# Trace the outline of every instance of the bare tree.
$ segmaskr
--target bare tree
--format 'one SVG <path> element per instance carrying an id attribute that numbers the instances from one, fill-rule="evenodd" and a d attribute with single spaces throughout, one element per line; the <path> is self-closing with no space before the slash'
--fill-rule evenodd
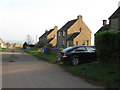
<path id="1" fill-rule="evenodd" d="M 34 41 L 30 35 L 27 35 L 26 37 L 26 41 L 28 45 L 33 43 Z"/>

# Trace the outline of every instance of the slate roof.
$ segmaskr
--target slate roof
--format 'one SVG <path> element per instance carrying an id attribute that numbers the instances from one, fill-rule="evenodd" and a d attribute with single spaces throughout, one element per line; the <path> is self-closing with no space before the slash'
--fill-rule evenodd
<path id="1" fill-rule="evenodd" d="M 77 20 L 78 19 L 74 19 L 74 20 L 69 21 L 58 31 L 67 31 Z"/>
<path id="2" fill-rule="evenodd" d="M 109 19 L 118 18 L 120 15 L 120 6 L 109 18 Z"/>
<path id="3" fill-rule="evenodd" d="M 105 25 L 100 28 L 95 34 L 101 31 L 105 31 L 110 29 L 110 25 L 108 24 L 109 25 Z"/>
<path id="4" fill-rule="evenodd" d="M 75 33 L 68 35 L 68 39 L 66 40 L 72 40 L 77 37 L 80 33 L 81 32 L 75 32 Z"/>
<path id="5" fill-rule="evenodd" d="M 43 37 L 45 37 L 49 35 L 54 29 L 52 29 L 48 31 L 43 34 L 39 39 Z"/>
<path id="6" fill-rule="evenodd" d="M 54 38 L 50 38 L 50 40 L 49 38 L 47 42 L 50 43 Z"/>

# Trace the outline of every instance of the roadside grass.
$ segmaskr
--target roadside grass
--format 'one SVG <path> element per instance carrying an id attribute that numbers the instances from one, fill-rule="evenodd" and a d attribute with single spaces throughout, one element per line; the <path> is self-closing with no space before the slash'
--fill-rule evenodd
<path id="1" fill-rule="evenodd" d="M 94 62 L 89 62 L 91 63 L 83 63 L 77 66 L 67 65 L 63 64 L 61 65 L 60 63 L 60 66 L 64 68 L 69 72 L 73 74 L 84 78 L 88 81 L 95 83 L 99 85 L 102 85 L 109 88 L 120 88 L 120 65 L 112 65 L 102 64 Z M 29 50 L 24 50 L 24 52 L 29 53 L 30 53 L 35 56 L 46 59 L 50 62 L 52 63 L 56 62 L 56 54 L 47 54 L 39 52 L 38 49 L 27 49 Z"/>
<path id="2" fill-rule="evenodd" d="M 5 50 L 7 49 L 5 48 L 0 48 L 0 51 Z"/>
<path id="3" fill-rule="evenodd" d="M 29 53 L 35 56 L 40 58 L 45 59 L 52 63 L 56 62 L 56 55 L 52 54 L 47 54 L 39 52 L 38 49 L 27 49 L 29 50 L 24 50 L 24 52 Z"/>
<path id="4" fill-rule="evenodd" d="M 118 65 L 111 65 L 101 64 L 93 62 L 91 63 L 84 63 L 77 66 L 67 65 L 60 65 L 66 68 L 67 70 L 75 75 L 85 78 L 89 81 L 91 79 L 92 79 L 94 83 L 101 85 L 106 86 L 109 88 L 120 88 L 120 76 L 119 78 L 120 74 L 120 66 Z"/>
<path id="5" fill-rule="evenodd" d="M 20 50 L 24 49 L 21 47 L 13 47 Z"/>

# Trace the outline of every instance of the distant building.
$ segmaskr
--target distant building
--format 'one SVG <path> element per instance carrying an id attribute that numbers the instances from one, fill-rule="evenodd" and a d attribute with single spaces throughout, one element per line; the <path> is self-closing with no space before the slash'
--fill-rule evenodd
<path id="1" fill-rule="evenodd" d="M 57 35 L 58 27 L 56 26 L 55 25 L 54 29 L 50 29 L 49 31 L 46 30 L 44 34 L 40 37 L 39 38 L 39 42 L 43 42 L 45 45 L 50 44 L 51 44 L 55 47 L 57 43 Z"/>
<path id="2" fill-rule="evenodd" d="M 109 24 L 107 24 L 107 20 L 103 20 L 103 25 L 95 34 L 101 31 L 110 30 L 120 30 L 120 5 L 117 10 L 109 17 Z"/>
<path id="3" fill-rule="evenodd" d="M 15 47 L 17 47 L 20 48 L 18 47 L 22 48 L 23 46 L 23 44 L 15 43 L 12 45 Z"/>
<path id="4" fill-rule="evenodd" d="M 0 37 L 0 48 L 6 48 L 6 45 Z"/>
<path id="5" fill-rule="evenodd" d="M 90 30 L 84 22 L 81 15 L 80 15 L 77 17 L 78 18 L 67 22 L 62 28 L 58 30 L 57 35 L 57 47 L 61 48 L 65 48 L 71 46 L 83 46 L 81 45 L 90 46 L 91 44 L 91 32 Z"/>

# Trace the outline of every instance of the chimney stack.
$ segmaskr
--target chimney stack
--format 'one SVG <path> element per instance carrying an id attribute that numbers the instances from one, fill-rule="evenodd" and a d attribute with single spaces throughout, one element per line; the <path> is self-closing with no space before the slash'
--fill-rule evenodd
<path id="1" fill-rule="evenodd" d="M 107 25 L 107 20 L 103 20 L 103 25 Z"/>
<path id="2" fill-rule="evenodd" d="M 55 26 L 54 29 L 58 29 L 58 26 Z"/>
<path id="3" fill-rule="evenodd" d="M 47 28 L 45 31 L 46 32 L 48 32 Z"/>
<path id="4" fill-rule="evenodd" d="M 77 19 L 81 19 L 82 21 L 82 17 L 83 16 L 79 15 L 78 14 Z"/>

